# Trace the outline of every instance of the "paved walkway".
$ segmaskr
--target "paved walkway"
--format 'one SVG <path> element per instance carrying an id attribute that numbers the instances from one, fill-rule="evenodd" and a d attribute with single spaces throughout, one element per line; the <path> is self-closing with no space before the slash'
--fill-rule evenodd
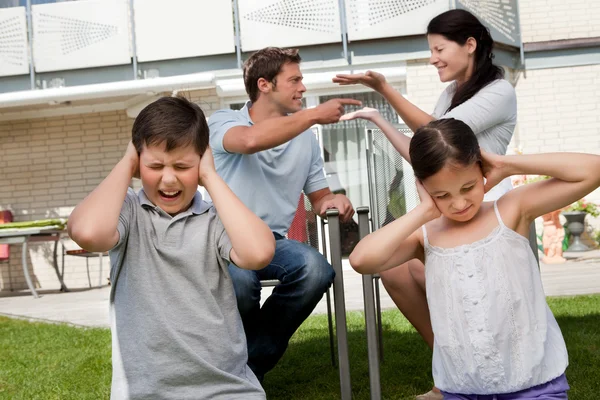
<path id="1" fill-rule="evenodd" d="M 65 293 L 40 291 L 41 297 L 35 300 L 28 292 L 0 292 L 0 314 L 16 317 L 53 322 L 64 322 L 76 325 L 108 327 L 108 311 L 109 287 L 69 292 Z M 591 254 L 577 260 L 557 265 L 541 265 L 542 279 L 547 296 L 557 296 L 600 293 L 600 259 Z M 362 277 L 345 264 L 344 269 L 344 279 L 346 304 L 347 310 L 363 310 Z M 393 302 L 381 286 L 381 302 L 384 309 L 394 308 Z M 326 303 L 323 298 L 313 313 L 326 313 Z M 265 288 L 263 298 L 269 293 L 271 289 Z"/>

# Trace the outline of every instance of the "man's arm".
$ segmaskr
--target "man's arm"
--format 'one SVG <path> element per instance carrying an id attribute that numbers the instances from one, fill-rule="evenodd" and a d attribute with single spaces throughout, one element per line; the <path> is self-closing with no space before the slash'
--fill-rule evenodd
<path id="1" fill-rule="evenodd" d="M 345 195 L 332 193 L 328 187 L 311 193 L 307 194 L 313 208 L 320 216 L 324 217 L 328 209 L 336 208 L 339 212 L 341 222 L 348 222 L 354 214 L 354 209 L 349 199 Z"/>
<path id="2" fill-rule="evenodd" d="M 278 146 L 287 142 L 305 131 L 315 124 L 328 124 L 338 122 L 344 111 L 344 105 L 361 105 L 360 101 L 352 99 L 332 99 L 314 108 L 302 110 L 288 116 L 271 118 L 257 123 L 252 126 L 236 126 L 228 129 L 223 138 L 223 148 L 228 152 L 232 153 L 251 154 Z"/>
<path id="3" fill-rule="evenodd" d="M 118 227 L 119 217 L 131 179 L 135 176 L 139 168 L 139 160 L 137 151 L 130 141 L 125 155 L 117 164 L 110 173 L 82 202 L 78 204 L 69 217 L 68 222 L 68 232 L 71 239 L 84 249 L 93 252 L 103 252 L 109 250 L 115 246 L 119 239 Z"/>

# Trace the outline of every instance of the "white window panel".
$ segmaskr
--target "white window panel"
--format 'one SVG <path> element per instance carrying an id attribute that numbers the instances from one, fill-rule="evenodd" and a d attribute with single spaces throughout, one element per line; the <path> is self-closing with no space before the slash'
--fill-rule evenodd
<path id="1" fill-rule="evenodd" d="M 230 53 L 235 52 L 232 2 L 227 0 L 152 0 L 135 0 L 134 7 L 137 57 L 140 62 L 171 59 Z"/>
<path id="2" fill-rule="evenodd" d="M 254 51 L 268 46 L 287 47 L 293 47 L 328 43 L 341 42 L 341 36 L 338 0 L 239 0 L 239 7 L 241 38 L 241 46 L 244 51 Z"/>
<path id="3" fill-rule="evenodd" d="M 34 41 L 34 64 L 36 72 L 41 72 L 126 64 L 131 62 L 128 24 L 128 5 L 126 0 L 87 0 L 81 1 L 64 2 L 32 6 Z"/>
<path id="4" fill-rule="evenodd" d="M 27 74 L 29 71 L 26 14 L 24 7 L 14 7 L 10 8 L 0 8 L 0 76 L 6 76 Z"/>
<path id="5" fill-rule="evenodd" d="M 346 0 L 346 12 L 349 40 L 361 40 L 410 35 L 424 34 L 428 23 L 433 17 L 449 9 L 449 0 Z"/>
<path id="6" fill-rule="evenodd" d="M 457 8 L 465 9 L 469 11 L 479 18 L 479 20 L 490 28 L 493 39 L 498 42 L 514 46 L 519 47 L 520 43 L 520 31 L 518 21 L 518 5 L 516 0 L 505 0 L 501 1 L 495 0 L 460 0 L 456 2 Z"/>

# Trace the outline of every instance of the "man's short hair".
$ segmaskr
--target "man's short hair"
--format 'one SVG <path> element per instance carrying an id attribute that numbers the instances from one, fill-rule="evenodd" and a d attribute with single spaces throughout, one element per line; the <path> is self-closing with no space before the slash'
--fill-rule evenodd
<path id="1" fill-rule="evenodd" d="M 249 57 L 245 62 L 243 68 L 243 75 L 246 91 L 251 101 L 254 102 L 258 99 L 259 92 L 258 85 L 258 80 L 262 78 L 276 85 L 276 76 L 284 65 L 288 63 L 293 63 L 300 64 L 301 58 L 297 49 L 283 49 L 276 47 L 267 47 L 256 52 Z"/>

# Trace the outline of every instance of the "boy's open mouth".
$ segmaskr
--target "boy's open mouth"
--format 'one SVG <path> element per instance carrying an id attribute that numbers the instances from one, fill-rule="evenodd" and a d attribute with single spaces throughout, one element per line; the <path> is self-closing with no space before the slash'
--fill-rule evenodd
<path id="1" fill-rule="evenodd" d="M 174 199 L 178 197 L 181 193 L 181 191 L 165 191 L 159 190 L 159 192 L 160 196 L 166 199 Z"/>

